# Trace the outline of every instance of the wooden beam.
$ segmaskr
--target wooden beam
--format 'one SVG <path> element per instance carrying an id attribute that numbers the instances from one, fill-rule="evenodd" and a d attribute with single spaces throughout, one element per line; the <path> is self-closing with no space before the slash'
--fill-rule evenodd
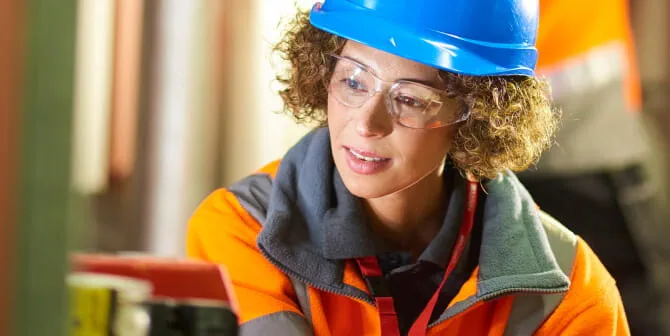
<path id="1" fill-rule="evenodd" d="M 0 279 L 0 310 L 0 334 L 9 336 L 13 319 L 10 315 L 12 311 L 10 304 L 13 300 L 12 279 L 14 279 L 14 246 L 16 220 L 14 210 L 16 206 L 17 150 L 17 130 L 19 110 L 20 85 L 23 33 L 23 21 L 22 0 L 5 0 L 0 3 L 0 56 L 0 99 L 0 268 L 4 271 Z"/>

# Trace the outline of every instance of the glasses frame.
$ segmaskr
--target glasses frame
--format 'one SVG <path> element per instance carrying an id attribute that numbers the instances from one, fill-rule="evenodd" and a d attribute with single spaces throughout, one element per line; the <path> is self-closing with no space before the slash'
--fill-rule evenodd
<path id="1" fill-rule="evenodd" d="M 397 112 L 392 100 L 391 93 L 399 86 L 405 84 L 410 84 L 420 86 L 433 92 L 434 96 L 428 98 L 435 103 L 439 103 L 441 107 L 444 103 L 440 98 L 440 94 L 445 91 L 414 81 L 401 79 L 393 81 L 384 80 L 379 77 L 365 65 L 351 58 L 335 54 L 329 54 L 329 56 L 335 59 L 335 63 L 331 77 L 325 85 L 330 95 L 333 76 L 338 62 L 343 61 L 355 64 L 359 70 L 368 73 L 374 80 L 374 88 L 365 94 L 359 95 L 362 97 L 368 97 L 359 104 L 353 104 L 342 101 L 337 94 L 333 95 L 336 100 L 347 107 L 355 108 L 359 108 L 365 104 L 370 98 L 387 90 L 385 101 L 388 113 L 392 116 L 397 123 L 405 127 L 416 129 L 431 129 L 449 126 L 465 121 L 470 117 L 470 112 L 465 105 L 461 113 L 461 117 L 451 122 L 441 122 L 437 125 L 433 126 L 427 125 L 423 127 L 417 127 L 404 124 L 400 119 L 400 113 Z"/>

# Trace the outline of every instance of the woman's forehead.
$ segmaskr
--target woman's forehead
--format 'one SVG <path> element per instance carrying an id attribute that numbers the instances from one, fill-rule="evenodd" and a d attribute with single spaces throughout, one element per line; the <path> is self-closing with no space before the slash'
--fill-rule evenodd
<path id="1" fill-rule="evenodd" d="M 348 57 L 366 66 L 372 72 L 383 80 L 392 81 L 399 79 L 404 79 L 439 84 L 438 70 L 432 67 L 370 47 L 354 41 L 347 41 L 341 53 L 342 56 Z"/>

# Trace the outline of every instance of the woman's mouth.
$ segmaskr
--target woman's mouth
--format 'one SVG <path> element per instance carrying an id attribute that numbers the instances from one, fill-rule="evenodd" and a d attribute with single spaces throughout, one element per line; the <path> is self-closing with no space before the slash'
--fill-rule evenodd
<path id="1" fill-rule="evenodd" d="M 391 159 L 372 152 L 361 150 L 349 147 L 344 147 L 346 152 L 348 167 L 354 172 L 361 175 L 369 175 L 378 173 L 390 167 Z"/>

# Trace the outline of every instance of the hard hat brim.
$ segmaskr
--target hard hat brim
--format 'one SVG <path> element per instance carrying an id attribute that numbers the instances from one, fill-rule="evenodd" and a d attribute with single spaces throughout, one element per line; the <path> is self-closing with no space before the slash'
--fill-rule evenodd
<path id="1" fill-rule="evenodd" d="M 310 15 L 310 23 L 317 28 L 338 36 L 408 59 L 444 70 L 465 75 L 483 76 L 519 75 L 534 76 L 534 69 L 523 65 L 527 64 L 534 64 L 538 54 L 534 47 L 523 47 L 501 44 L 481 43 L 434 31 L 413 29 L 375 17 L 366 10 L 353 5 L 327 11 L 316 5 L 312 9 Z"/>

